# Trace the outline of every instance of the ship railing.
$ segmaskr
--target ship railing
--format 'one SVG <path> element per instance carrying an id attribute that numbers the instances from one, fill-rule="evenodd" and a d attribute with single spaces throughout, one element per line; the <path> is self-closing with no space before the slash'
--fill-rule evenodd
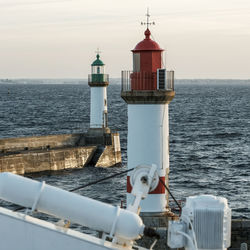
<path id="1" fill-rule="evenodd" d="M 121 90 L 122 92 L 126 92 L 136 90 L 161 90 L 174 91 L 174 71 L 165 71 L 164 74 L 160 74 L 155 72 L 151 73 L 152 72 L 140 72 L 126 71 L 122 71 L 121 76 Z"/>

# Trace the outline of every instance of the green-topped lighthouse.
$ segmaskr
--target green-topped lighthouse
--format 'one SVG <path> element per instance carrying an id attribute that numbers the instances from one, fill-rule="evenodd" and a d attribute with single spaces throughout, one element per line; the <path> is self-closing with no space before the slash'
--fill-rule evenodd
<path id="1" fill-rule="evenodd" d="M 88 75 L 88 83 L 90 87 L 90 127 L 85 137 L 85 143 L 89 145 L 97 145 L 97 149 L 93 158 L 90 163 L 91 164 L 97 167 L 102 167 L 117 166 L 121 165 L 121 159 L 120 138 L 118 132 L 113 132 L 109 129 L 108 124 L 107 99 L 107 88 L 109 84 L 109 75 L 105 73 L 105 66 L 104 62 L 100 58 L 100 52 L 98 49 L 96 56 L 96 58 L 91 65 L 91 74 Z"/>
<path id="2" fill-rule="evenodd" d="M 91 65 L 91 82 L 100 83 L 108 82 L 108 75 L 106 74 L 104 74 L 104 70 L 105 64 L 100 59 L 100 55 L 98 54 L 96 55 L 96 59 Z"/>
<path id="3" fill-rule="evenodd" d="M 107 87 L 109 84 L 109 75 L 105 73 L 105 65 L 102 60 L 100 60 L 99 50 L 96 55 L 96 59 L 91 65 L 91 73 L 88 77 L 88 83 L 91 89 L 91 94 L 90 117 L 90 128 L 91 132 L 100 133 L 98 134 L 110 132 L 109 131 L 108 125 L 107 108 Z"/>

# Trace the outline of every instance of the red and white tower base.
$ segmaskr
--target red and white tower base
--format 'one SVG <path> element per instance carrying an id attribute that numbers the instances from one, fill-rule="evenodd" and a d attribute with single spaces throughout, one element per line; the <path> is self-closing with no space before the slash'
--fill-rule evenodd
<path id="1" fill-rule="evenodd" d="M 163 69 L 162 60 L 162 53 L 163 51 L 157 43 L 150 38 L 151 33 L 148 28 L 145 32 L 145 39 L 136 45 L 133 51 L 133 72 L 125 71 L 122 72 L 122 91 L 121 96 L 128 104 L 128 169 L 134 168 L 138 165 L 145 164 L 147 165 L 156 164 L 159 177 L 167 184 L 168 183 L 169 161 L 169 126 L 168 105 L 174 97 L 174 72 Z M 167 196 L 165 188 L 160 181 L 158 185 L 141 204 L 141 212 L 161 213 L 166 211 L 167 201 Z M 127 204 L 130 204 L 133 198 L 131 192 L 132 188 L 129 174 L 127 177 Z"/>

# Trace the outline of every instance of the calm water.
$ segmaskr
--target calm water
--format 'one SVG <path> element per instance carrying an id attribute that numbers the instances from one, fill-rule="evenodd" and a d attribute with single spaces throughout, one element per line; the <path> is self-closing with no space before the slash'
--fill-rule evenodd
<path id="1" fill-rule="evenodd" d="M 176 82 L 176 96 L 170 105 L 170 188 L 178 200 L 185 197 L 204 193 L 222 196 L 227 198 L 233 211 L 233 217 L 250 217 L 250 81 L 226 80 L 222 81 L 214 80 L 180 80 Z M 90 95 L 88 86 L 85 81 L 71 80 L 17 80 L 9 84 L 0 81 L 0 138 L 12 137 L 80 132 L 88 130 L 89 122 L 89 102 Z M 120 131 L 123 162 L 123 169 L 126 169 L 127 108 L 126 104 L 120 97 L 120 86 L 117 80 L 113 80 L 108 88 L 109 126 L 114 130 Z M 60 172 L 52 175 L 33 176 L 33 178 L 67 189 L 76 187 L 91 180 L 95 180 L 121 170 L 120 168 L 98 169 L 87 167 L 80 170 Z M 120 204 L 120 200 L 125 200 L 126 180 L 125 176 L 80 190 L 80 194 L 113 204 Z"/>

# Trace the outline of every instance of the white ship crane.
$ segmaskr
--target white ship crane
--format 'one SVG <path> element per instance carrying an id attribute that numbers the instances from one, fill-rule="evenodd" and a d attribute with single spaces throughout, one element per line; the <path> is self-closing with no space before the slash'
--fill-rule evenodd
<path id="1" fill-rule="evenodd" d="M 133 189 L 134 201 L 126 210 L 85 197 L 48 185 L 47 184 L 9 173 L 4 173 L 0 174 L 0 198 L 7 201 L 27 208 L 25 213 L 14 212 L 5 208 L 0 208 L 0 233 L 1 249 L 6 250 L 62 250 L 70 249 L 74 250 L 83 249 L 131 249 L 135 240 L 140 238 L 141 236 L 149 231 L 152 233 L 153 229 L 149 230 L 145 227 L 139 215 L 139 207 L 141 199 L 146 197 L 151 187 L 151 184 L 158 180 L 156 173 L 156 166 L 140 168 L 134 174 L 135 185 Z M 98 238 L 47 222 L 31 217 L 34 211 L 42 212 L 66 220 L 82 225 L 103 233 L 102 239 Z M 113 240 L 108 242 L 107 238 Z"/>
<path id="2" fill-rule="evenodd" d="M 12 211 L 8 209 L 0 207 L 0 241 L 2 250 L 69 250 L 91 249 L 95 250 L 108 249 L 137 249 L 139 250 L 146 249 L 135 245 L 135 241 L 143 236 L 157 237 L 158 235 L 154 229 L 145 227 L 139 215 L 140 211 L 140 204 L 143 199 L 158 186 L 159 178 L 156 165 L 152 164 L 152 166 L 144 165 L 140 165 L 135 168 L 131 175 L 132 192 L 133 198 L 127 209 L 123 209 L 118 206 L 117 207 L 69 192 L 34 180 L 9 173 L 0 173 L 0 199 L 28 208 L 24 213 Z M 231 211 L 228 207 L 226 199 L 209 195 L 189 197 L 179 220 L 169 222 L 168 239 L 168 244 L 170 248 L 201 249 L 225 249 L 230 246 L 231 222 Z M 78 232 L 67 227 L 67 223 L 52 223 L 32 217 L 35 210 L 47 214 L 52 215 L 58 218 L 85 226 L 97 231 L 102 232 L 102 238 L 98 238 L 93 236 Z"/>

